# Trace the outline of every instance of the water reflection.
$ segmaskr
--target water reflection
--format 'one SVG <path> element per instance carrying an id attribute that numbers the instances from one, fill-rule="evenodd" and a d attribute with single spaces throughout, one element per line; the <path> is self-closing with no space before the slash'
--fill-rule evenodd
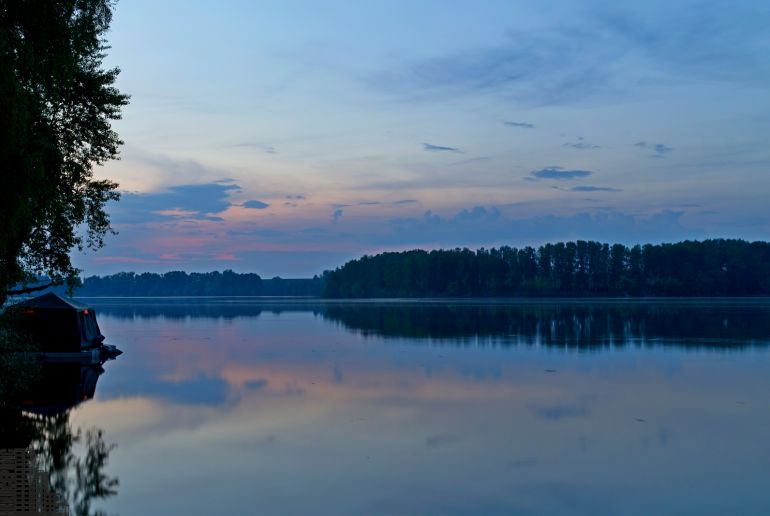
<path id="1" fill-rule="evenodd" d="M 179 298 L 162 300 L 101 300 L 101 313 L 121 319 L 153 319 L 184 320 L 204 318 L 222 320 L 259 317 L 263 312 L 272 314 L 308 312 L 366 335 L 459 344 L 534 345 L 596 349 L 621 346 L 669 346 L 727 348 L 735 349 L 767 345 L 770 341 L 770 302 L 763 300 L 723 300 L 634 302 L 630 301 L 589 301 L 575 302 L 551 301 L 507 303 L 379 302 L 342 303 L 338 302 L 263 301 L 238 298 L 216 298 L 201 300 Z"/>
<path id="2" fill-rule="evenodd" d="M 490 341 L 502 345 L 526 344 L 563 347 L 594 348 L 635 345 L 640 346 L 697 346 L 739 348 L 749 346 L 766 346 L 770 341 L 770 307 L 759 304 L 750 305 L 689 303 L 626 304 L 622 303 L 542 303 L 509 305 L 386 305 L 382 306 L 360 305 L 329 305 L 322 311 L 325 317 L 368 335 L 422 339 L 443 339 L 461 343 L 486 337 L 500 337 Z"/>
<path id="3" fill-rule="evenodd" d="M 121 478 L 121 495 L 107 500 L 106 509 L 123 514 L 625 514 L 762 514 L 769 503 L 770 411 L 770 355 L 767 344 L 767 303 L 680 303 L 604 306 L 600 303 L 481 304 L 264 302 L 224 300 L 97 301 L 102 326 L 125 353 L 100 380 L 98 397 L 72 413 L 78 424 L 100 424 L 121 444 L 109 460 Z"/>
<path id="4" fill-rule="evenodd" d="M 34 369 L 24 383 L 0 392 L 0 462 L 3 466 L 3 477 L 0 489 L 0 512 L 9 513 L 44 512 L 54 514 L 67 514 L 86 515 L 103 513 L 93 508 L 93 503 L 117 494 L 118 479 L 107 474 L 105 470 L 110 453 L 116 445 L 105 443 L 102 429 L 76 427 L 71 423 L 70 414 L 79 404 L 94 397 L 97 381 L 104 371 L 100 364 L 68 364 L 36 365 L 32 364 L 13 364 L 16 370 L 21 366 Z M 21 372 L 4 367 L 4 374 L 18 374 Z"/>

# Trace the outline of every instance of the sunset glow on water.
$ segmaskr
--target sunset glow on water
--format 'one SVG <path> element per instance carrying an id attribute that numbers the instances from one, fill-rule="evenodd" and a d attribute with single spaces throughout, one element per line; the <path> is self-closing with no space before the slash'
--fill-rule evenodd
<path id="1" fill-rule="evenodd" d="M 720 342 L 674 335 L 654 323 L 659 308 L 685 320 L 721 312 L 728 327 L 745 328 L 769 315 L 770 304 L 623 307 L 622 317 L 612 305 L 448 305 L 459 320 L 473 311 L 475 321 L 450 336 L 415 335 L 415 328 L 401 327 L 402 335 L 378 336 L 384 326 L 368 322 L 367 311 L 401 310 L 401 316 L 421 305 L 326 305 L 314 303 L 270 303 L 223 300 L 95 301 L 103 332 L 126 353 L 106 366 L 94 399 L 72 412 L 73 424 L 103 427 L 107 440 L 119 444 L 111 456 L 109 471 L 120 478 L 120 493 L 105 506 L 120 513 L 174 513 L 207 514 L 221 509 L 232 513 L 305 514 L 312 512 L 343 514 L 540 514 L 759 513 L 767 504 L 770 405 L 767 399 L 770 341 L 740 332 Z M 592 340 L 574 346 L 574 328 L 549 341 L 543 336 L 492 331 L 472 324 L 496 319 L 513 329 L 531 314 L 548 327 L 593 324 Z M 644 337 L 608 344 L 604 322 L 625 319 L 627 328 L 646 327 Z"/>

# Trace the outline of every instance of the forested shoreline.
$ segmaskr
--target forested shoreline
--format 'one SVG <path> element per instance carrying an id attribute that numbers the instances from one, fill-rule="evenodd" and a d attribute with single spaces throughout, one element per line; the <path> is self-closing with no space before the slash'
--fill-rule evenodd
<path id="1" fill-rule="evenodd" d="M 507 246 L 489 249 L 416 250 L 383 253 L 351 260 L 337 269 L 309 278 L 285 279 L 279 277 L 264 279 L 255 273 L 237 273 L 230 270 L 201 273 L 174 271 L 163 273 L 143 273 L 123 272 L 107 276 L 85 277 L 73 293 L 77 296 L 294 296 L 338 298 L 505 297 L 619 297 L 770 296 L 770 243 L 722 239 L 628 246 L 590 241 L 563 242 L 519 249 Z"/>
<path id="2" fill-rule="evenodd" d="M 702 241 L 687 241 L 671 244 L 625 246 L 589 241 L 566 242 L 518 249 L 506 246 L 498 248 L 473 250 L 465 249 L 422 251 L 388 252 L 351 261 L 333 271 L 324 274 L 324 297 L 341 298 L 438 297 L 527 297 L 672 296 L 770 296 L 770 243 L 739 240 L 713 239 Z"/>
<path id="3" fill-rule="evenodd" d="M 306 296 L 317 297 L 322 294 L 322 280 L 318 277 L 302 279 L 284 279 L 279 277 L 264 279 L 254 273 L 237 273 L 231 270 L 202 273 L 188 273 L 181 271 L 173 271 L 165 273 L 143 273 L 123 272 L 107 276 L 92 276 L 84 278 L 81 286 L 75 290 L 75 296 L 254 296 Z"/>

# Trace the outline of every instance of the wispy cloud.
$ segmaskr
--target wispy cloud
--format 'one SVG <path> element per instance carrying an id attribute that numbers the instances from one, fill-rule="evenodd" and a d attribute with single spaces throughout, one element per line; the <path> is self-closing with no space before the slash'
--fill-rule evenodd
<path id="1" fill-rule="evenodd" d="M 537 179 L 571 180 L 584 178 L 592 175 L 593 171 L 581 170 L 573 170 L 565 169 L 562 167 L 552 166 L 530 172 L 530 177 Z"/>
<path id="2" fill-rule="evenodd" d="M 570 191 L 579 192 L 619 192 L 623 189 L 608 187 L 604 187 L 584 185 L 579 186 L 571 187 Z"/>
<path id="3" fill-rule="evenodd" d="M 458 148 L 454 147 L 436 145 L 428 143 L 423 143 L 423 150 L 430 152 L 447 152 L 462 153 L 463 151 Z"/>
<path id="4" fill-rule="evenodd" d="M 526 129 L 534 129 L 535 125 L 531 123 L 525 122 L 505 121 L 504 124 L 508 126 Z"/>
<path id="5" fill-rule="evenodd" d="M 151 153 L 135 148 L 127 148 L 125 159 L 128 161 L 133 161 L 138 163 L 155 169 L 165 175 L 176 180 L 182 176 L 188 181 L 199 181 L 210 180 L 214 177 L 222 177 L 227 175 L 226 171 L 218 168 L 207 165 L 195 159 L 171 157 L 163 154 Z"/>
<path id="6" fill-rule="evenodd" d="M 770 68 L 762 57 L 767 55 L 767 10 L 757 1 L 725 9 L 719 3 L 666 5 L 666 16 L 659 15 L 660 5 L 654 2 L 637 8 L 619 4 L 589 3 L 572 18 L 552 27 L 510 31 L 506 40 L 495 46 L 471 48 L 408 63 L 401 69 L 383 71 L 369 79 L 374 86 L 409 99 L 437 99 L 465 94 L 496 93 L 508 100 L 531 106 L 539 106 L 580 102 L 590 98 L 613 98 L 618 95 L 628 95 L 630 88 L 645 88 L 654 83 L 647 80 L 650 67 L 659 74 L 684 80 L 705 79 L 753 84 L 766 84 L 770 75 Z M 639 59 L 651 63 L 649 67 L 638 67 Z"/>
<path id="7" fill-rule="evenodd" d="M 650 143 L 643 141 L 634 144 L 635 146 L 653 152 L 650 157 L 664 157 L 673 150 L 673 148 L 662 143 Z"/>
<path id="8" fill-rule="evenodd" d="M 261 150 L 268 154 L 276 154 L 277 152 L 276 148 L 271 145 L 267 145 L 261 142 L 240 142 L 238 143 L 230 144 L 225 147 L 238 148 L 252 148 Z"/>
<path id="9" fill-rule="evenodd" d="M 569 142 L 564 144 L 565 146 L 581 150 L 599 149 L 601 146 L 593 144 L 585 141 L 584 137 L 578 137 L 578 142 Z"/>
<path id="10" fill-rule="evenodd" d="M 445 217 L 430 211 L 425 212 L 421 218 L 404 218 L 391 220 L 391 232 L 377 232 L 368 236 L 368 240 L 377 245 L 399 244 L 445 246 L 482 245 L 527 243 L 579 238 L 616 241 L 625 243 L 647 241 L 651 242 L 688 237 L 698 237 L 697 233 L 689 232 L 679 222 L 685 212 L 667 210 L 647 215 L 635 215 L 608 209 L 587 213 L 578 213 L 571 215 L 549 215 L 514 218 L 506 216 L 494 207 L 476 207 L 460 211 L 451 217 Z"/>
<path id="11" fill-rule="evenodd" d="M 561 404 L 557 404 L 534 406 L 532 408 L 532 412 L 536 415 L 543 418 L 551 420 L 560 420 L 570 418 L 579 418 L 586 417 L 589 413 L 587 407 L 579 403 L 563 403 Z"/>
<path id="12" fill-rule="evenodd" d="M 264 209 L 270 206 L 266 203 L 258 200 L 249 200 L 242 203 L 241 206 L 245 208 L 256 209 Z"/>
<path id="13" fill-rule="evenodd" d="M 400 199 L 402 200 L 390 201 L 384 200 L 380 201 L 376 200 L 370 200 L 347 203 L 338 203 L 329 205 L 336 210 L 340 210 L 351 207 L 367 207 L 372 206 L 395 205 L 404 205 L 417 203 L 418 201 L 414 199 Z"/>
<path id="14" fill-rule="evenodd" d="M 454 162 L 449 164 L 449 166 L 461 166 L 487 162 L 492 160 L 492 158 L 487 156 L 479 156 L 481 157 L 476 157 L 462 160 Z"/>
<path id="15" fill-rule="evenodd" d="M 584 45 L 576 45 L 573 40 L 577 37 L 590 41 L 588 34 L 582 35 L 576 30 L 568 34 L 557 33 L 546 35 L 520 32 L 512 33 L 504 43 L 496 47 L 478 48 L 416 62 L 403 69 L 384 72 L 372 78 L 371 83 L 377 87 L 408 98 L 431 99 L 462 94 L 481 94 L 493 92 L 524 104 L 537 106 L 561 103 L 588 95 L 607 82 L 609 68 L 605 65 L 616 51 L 610 47 L 604 48 L 593 44 L 590 53 L 578 51 Z"/>

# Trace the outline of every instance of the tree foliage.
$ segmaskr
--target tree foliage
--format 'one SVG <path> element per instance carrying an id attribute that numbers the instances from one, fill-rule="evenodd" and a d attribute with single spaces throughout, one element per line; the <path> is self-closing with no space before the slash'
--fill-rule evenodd
<path id="1" fill-rule="evenodd" d="M 111 23 L 113 2 L 109 0 L 0 0 L 0 163 L 3 169 L 0 178 L 0 300 L 4 299 L 9 287 L 43 274 L 57 283 L 74 281 L 78 272 L 72 265 L 69 254 L 72 249 L 100 248 L 110 227 L 104 204 L 118 198 L 116 182 L 94 179 L 93 168 L 117 157 L 120 140 L 111 127 L 111 122 L 120 118 L 121 109 L 129 100 L 113 86 L 119 72 L 118 68 L 104 69 L 103 64 L 107 47 L 104 37 Z"/>
<path id="2" fill-rule="evenodd" d="M 770 295 L 770 243 L 715 239 L 703 241 L 685 241 L 680 243 L 627 247 L 620 244 L 611 245 L 587 241 L 547 244 L 535 249 L 531 247 L 469 250 L 465 249 L 427 251 L 417 250 L 363 257 L 325 274 L 324 296 L 329 297 L 416 297 L 583 296 L 747 296 Z"/>
<path id="3" fill-rule="evenodd" d="M 81 286 L 76 289 L 77 295 L 90 296 L 320 296 L 322 289 L 322 282 L 320 278 L 284 279 L 277 277 L 270 279 L 263 279 L 256 273 L 237 273 L 231 270 L 202 273 L 188 273 L 181 271 L 172 271 L 160 274 L 147 272 L 139 274 L 125 272 L 107 276 L 91 276 L 84 279 Z"/>

